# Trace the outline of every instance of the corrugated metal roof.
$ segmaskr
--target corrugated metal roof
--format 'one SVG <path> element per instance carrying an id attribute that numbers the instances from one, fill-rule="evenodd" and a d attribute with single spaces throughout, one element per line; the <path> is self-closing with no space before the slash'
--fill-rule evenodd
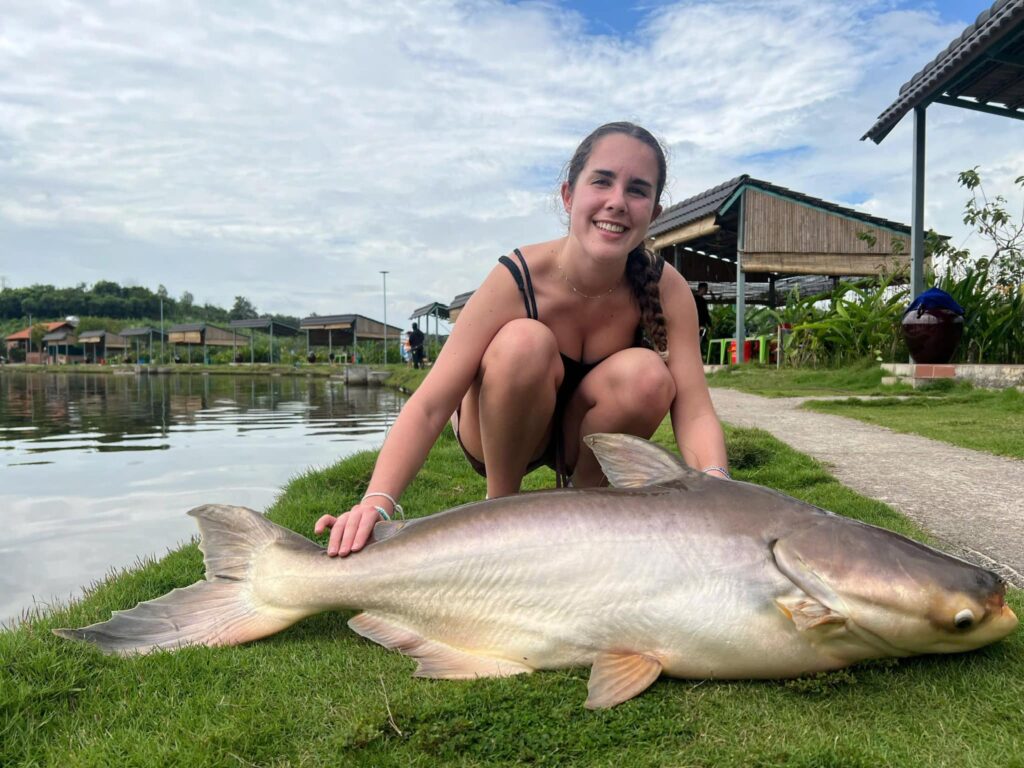
<path id="1" fill-rule="evenodd" d="M 438 302 L 434 302 L 416 309 L 409 317 L 410 320 L 429 315 L 434 315 L 443 319 L 448 319 L 449 306 Z"/>
<path id="2" fill-rule="evenodd" d="M 299 328 L 287 323 L 269 318 L 253 318 L 255 319 L 232 320 L 229 325 L 233 329 L 240 328 L 269 330 L 272 326 L 275 335 L 296 335 L 300 333 Z"/>
<path id="3" fill-rule="evenodd" d="M 469 291 L 467 292 L 461 293 L 455 296 L 449 305 L 449 310 L 460 309 L 468 302 L 469 298 L 473 295 L 474 291 Z"/>
<path id="4" fill-rule="evenodd" d="M 159 338 L 162 332 L 158 329 L 147 326 L 143 327 L 136 327 L 125 329 L 120 332 L 120 335 L 128 337 L 141 336 L 148 336 L 151 332 L 155 337 Z"/>
<path id="5" fill-rule="evenodd" d="M 946 97 L 945 103 L 960 99 L 963 106 L 971 108 L 992 103 L 1004 105 L 1003 114 L 1024 116 L 1024 82 L 1020 77 L 1024 54 L 1024 0 L 998 0 L 986 10 L 937 56 L 900 88 L 899 97 L 885 110 L 862 138 L 880 143 L 903 117 L 916 106 L 929 103 L 939 97 Z M 1011 49 L 999 51 L 1000 56 L 994 56 L 994 48 L 1007 46 Z M 961 97 L 967 96 L 974 101 L 964 102 Z"/>
<path id="6" fill-rule="evenodd" d="M 860 220 L 874 225 L 889 228 L 905 234 L 910 234 L 910 226 L 878 217 L 817 198 L 744 174 L 698 194 L 666 209 L 648 230 L 648 236 L 653 237 L 719 212 L 722 206 L 726 204 L 741 187 L 746 186 L 769 192 L 825 211 Z"/>

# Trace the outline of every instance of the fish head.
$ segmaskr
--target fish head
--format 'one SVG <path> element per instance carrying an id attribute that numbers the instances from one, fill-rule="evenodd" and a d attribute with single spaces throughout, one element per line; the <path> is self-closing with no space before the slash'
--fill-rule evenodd
<path id="1" fill-rule="evenodd" d="M 871 655 L 894 656 L 970 651 L 997 641 L 1011 634 L 1018 625 L 1017 617 L 1005 601 L 1006 584 L 997 574 L 880 528 L 837 517 L 795 535 L 779 539 L 773 546 L 776 563 L 788 578 L 822 607 L 829 618 L 817 620 L 844 624 L 848 637 L 876 652 Z"/>

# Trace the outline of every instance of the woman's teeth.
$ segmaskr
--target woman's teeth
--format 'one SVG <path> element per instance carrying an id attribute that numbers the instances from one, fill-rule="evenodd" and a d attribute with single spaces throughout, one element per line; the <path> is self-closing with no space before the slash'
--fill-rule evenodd
<path id="1" fill-rule="evenodd" d="M 595 225 L 599 228 L 606 231 L 614 233 L 621 233 L 625 231 L 625 227 L 617 224 L 602 222 L 596 222 Z"/>

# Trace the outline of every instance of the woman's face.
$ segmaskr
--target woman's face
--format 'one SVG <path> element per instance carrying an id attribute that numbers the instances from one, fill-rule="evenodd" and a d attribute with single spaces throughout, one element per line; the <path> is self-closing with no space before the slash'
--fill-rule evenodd
<path id="1" fill-rule="evenodd" d="M 578 241 L 585 252 L 594 257 L 622 258 L 643 241 L 650 223 L 662 211 L 655 199 L 659 182 L 657 157 L 653 149 L 642 141 L 624 134 L 609 134 L 596 142 L 586 163 L 572 188 L 565 182 L 562 188 L 563 203 L 570 217 L 570 238 Z"/>

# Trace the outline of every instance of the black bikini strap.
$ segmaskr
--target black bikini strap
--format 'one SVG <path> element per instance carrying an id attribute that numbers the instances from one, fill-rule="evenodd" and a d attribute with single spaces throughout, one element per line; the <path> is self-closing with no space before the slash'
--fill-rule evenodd
<path id="1" fill-rule="evenodd" d="M 525 277 L 527 290 L 527 294 L 532 304 L 532 315 L 533 319 L 537 319 L 539 315 L 531 277 L 528 267 L 520 250 L 515 247 L 514 252 L 520 261 Z"/>
<path id="2" fill-rule="evenodd" d="M 514 250 L 522 266 L 522 271 L 511 259 L 504 255 L 499 258 L 499 262 L 509 270 L 516 282 L 519 289 L 523 296 L 527 316 L 531 319 L 538 319 L 536 301 L 533 292 L 532 281 L 524 259 L 518 248 Z"/>

